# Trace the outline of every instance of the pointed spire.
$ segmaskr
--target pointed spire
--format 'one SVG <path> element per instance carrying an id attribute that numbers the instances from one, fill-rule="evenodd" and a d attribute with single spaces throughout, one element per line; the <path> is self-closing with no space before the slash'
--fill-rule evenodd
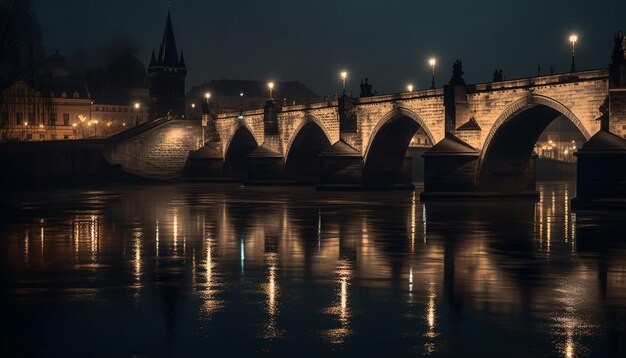
<path id="1" fill-rule="evenodd" d="M 181 51 L 180 59 L 178 67 L 182 68 L 186 68 L 184 57 L 184 54 L 182 50 Z"/>
<path id="2" fill-rule="evenodd" d="M 155 53 L 153 49 L 150 62 L 149 67 L 153 67 L 156 66 L 156 62 Z"/>
<path id="3" fill-rule="evenodd" d="M 159 65 L 169 67 L 178 67 L 178 56 L 173 29 L 171 20 L 170 12 L 168 8 L 168 14 L 165 28 L 162 41 L 157 60 Z"/>

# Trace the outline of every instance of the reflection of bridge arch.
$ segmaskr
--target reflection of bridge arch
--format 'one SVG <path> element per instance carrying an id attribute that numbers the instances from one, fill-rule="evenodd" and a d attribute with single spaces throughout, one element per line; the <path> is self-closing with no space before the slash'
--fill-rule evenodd
<path id="1" fill-rule="evenodd" d="M 414 112 L 406 108 L 398 107 L 384 115 L 371 132 L 365 154 L 363 166 L 363 174 L 366 181 L 373 181 L 383 183 L 391 183 L 399 180 L 403 171 L 404 159 L 411 140 L 417 131 L 422 128 L 428 137 L 431 143 L 436 143 L 430 130 L 421 117 Z"/>
<path id="2" fill-rule="evenodd" d="M 237 178 L 245 178 L 247 171 L 247 162 L 246 157 L 250 152 L 259 146 L 259 144 L 250 127 L 246 124 L 240 122 L 239 126 L 230 137 L 224 153 L 224 172 L 228 175 Z"/>
<path id="3" fill-rule="evenodd" d="M 510 189 L 510 187 L 516 187 L 519 191 L 534 190 L 534 171 L 530 159 L 537 140 L 549 124 L 561 115 L 566 117 L 575 125 L 587 141 L 590 137 L 589 132 L 582 122 L 563 104 L 549 97 L 538 95 L 528 95 L 512 103 L 496 120 L 483 144 L 477 171 L 477 181 L 480 187 L 486 190 Z"/>
<path id="4" fill-rule="evenodd" d="M 331 146 L 331 141 L 329 133 L 323 124 L 315 117 L 307 115 L 289 140 L 285 157 L 285 174 L 291 179 L 304 182 L 317 182 L 319 179 L 319 171 L 320 167 L 319 158 L 320 153 Z"/>

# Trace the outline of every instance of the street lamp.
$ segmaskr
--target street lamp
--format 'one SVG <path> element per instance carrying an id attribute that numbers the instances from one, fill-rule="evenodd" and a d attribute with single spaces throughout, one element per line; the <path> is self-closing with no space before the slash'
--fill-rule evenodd
<path id="1" fill-rule="evenodd" d="M 76 135 L 77 127 L 77 123 L 73 123 L 72 125 L 73 129 L 74 138 L 76 141 L 77 137 Z"/>
<path id="2" fill-rule="evenodd" d="M 243 100 L 244 92 L 240 92 L 240 115 L 238 117 L 240 120 L 244 118 L 243 113 Z"/>
<path id="3" fill-rule="evenodd" d="M 136 102 L 134 105 L 135 110 L 136 114 L 136 126 L 140 125 L 139 124 L 139 113 L 140 103 Z"/>
<path id="4" fill-rule="evenodd" d="M 94 120 L 94 137 L 97 137 L 97 128 L 98 120 Z"/>
<path id="5" fill-rule="evenodd" d="M 207 108 L 207 113 L 210 113 L 210 108 L 209 110 L 210 102 L 211 94 L 210 92 L 206 92 L 204 96 L 206 100 Z"/>
<path id="6" fill-rule="evenodd" d="M 274 86 L 274 82 L 268 82 L 267 87 L 268 85 L 269 93 L 269 99 L 272 100 L 273 98 L 273 92 Z"/>
<path id="7" fill-rule="evenodd" d="M 577 34 L 573 33 L 569 35 L 569 42 L 571 43 L 572 49 L 572 60 L 570 72 L 574 72 L 576 71 L 575 66 L 575 46 L 578 39 L 578 38 Z"/>
<path id="8" fill-rule="evenodd" d="M 340 74 L 340 76 L 342 80 L 343 95 L 347 94 L 346 93 L 346 83 L 347 75 L 348 75 L 346 71 L 342 71 Z"/>
<path id="9" fill-rule="evenodd" d="M 435 74 L 436 58 L 433 57 L 428 60 L 429 67 L 430 65 L 432 72 L 432 81 L 431 88 L 434 89 L 435 87 Z"/>
<path id="10" fill-rule="evenodd" d="M 407 90 L 410 92 L 412 92 L 414 87 L 412 86 L 414 85 L 411 84 L 407 85 Z"/>

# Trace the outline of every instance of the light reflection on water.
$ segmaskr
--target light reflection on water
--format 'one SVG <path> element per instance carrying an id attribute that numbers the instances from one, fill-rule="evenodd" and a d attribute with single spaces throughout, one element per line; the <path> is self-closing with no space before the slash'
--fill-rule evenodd
<path id="1" fill-rule="evenodd" d="M 413 193 L 320 193 L 304 188 L 248 188 L 199 184 L 119 188 L 95 191 L 60 191 L 6 194 L 1 201 L 7 215 L 0 219 L 3 277 L 3 354 L 26 348 L 26 355 L 43 351 L 68 355 L 191 355 L 203 352 L 320 354 L 329 352 L 449 355 L 473 353 L 488 354 L 585 356 L 590 355 L 617 355 L 626 353 L 626 246 L 623 213 L 569 213 L 574 186 L 570 183 L 542 183 L 541 203 L 511 202 L 421 203 Z"/>

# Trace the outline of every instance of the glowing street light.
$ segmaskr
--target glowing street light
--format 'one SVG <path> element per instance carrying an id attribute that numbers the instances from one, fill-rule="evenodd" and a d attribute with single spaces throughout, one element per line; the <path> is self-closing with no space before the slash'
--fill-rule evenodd
<path id="1" fill-rule="evenodd" d="M 240 116 L 239 114 L 238 119 L 242 120 L 244 118 L 243 113 L 243 99 L 244 93 L 242 90 L 239 95 L 240 95 Z"/>
<path id="2" fill-rule="evenodd" d="M 269 93 L 269 98 L 270 100 L 273 99 L 273 92 L 274 86 L 274 82 L 268 82 L 267 87 L 268 85 Z"/>
<path id="3" fill-rule="evenodd" d="M 348 74 L 346 71 L 342 71 L 340 74 L 341 79 L 342 81 L 343 95 L 347 94 L 346 93 L 346 81 Z"/>
<path id="4" fill-rule="evenodd" d="M 408 92 L 412 92 L 414 87 L 412 86 L 414 85 L 411 84 L 407 85 L 407 88 Z"/>
<path id="5" fill-rule="evenodd" d="M 192 103 L 191 105 L 192 109 L 195 109 L 196 106 L 195 103 Z"/>
<path id="6" fill-rule="evenodd" d="M 428 60 L 428 64 L 431 68 L 432 72 L 432 81 L 431 88 L 434 89 L 435 87 L 435 68 L 437 60 L 433 57 L 432 57 Z"/>
<path id="7" fill-rule="evenodd" d="M 134 125 L 138 126 L 139 124 L 139 114 L 140 103 L 138 102 L 137 101 L 134 105 L 135 110 L 136 114 L 136 124 Z"/>
<path id="8" fill-rule="evenodd" d="M 574 72 L 576 71 L 575 66 L 575 46 L 578 40 L 578 38 L 577 34 L 573 33 L 569 35 L 569 42 L 571 43 L 572 49 L 572 62 L 570 72 Z"/>

